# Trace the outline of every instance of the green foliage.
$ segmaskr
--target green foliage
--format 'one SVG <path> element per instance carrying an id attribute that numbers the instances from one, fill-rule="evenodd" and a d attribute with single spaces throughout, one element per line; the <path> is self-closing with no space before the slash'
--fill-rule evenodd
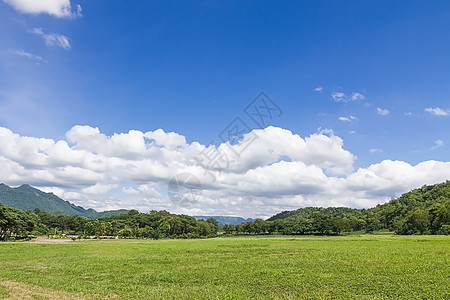
<path id="1" fill-rule="evenodd" d="M 417 207 L 416 209 L 408 213 L 402 225 L 401 233 L 406 234 L 414 234 L 418 233 L 423 234 L 427 231 L 430 224 L 430 218 L 428 210 L 421 209 Z"/>
<path id="2" fill-rule="evenodd" d="M 442 225 L 438 233 L 444 235 L 450 235 L 450 225 Z"/>
<path id="3" fill-rule="evenodd" d="M 361 210 L 344 207 L 331 207 L 327 208 L 317 207 L 308 207 L 304 208 L 301 208 L 297 210 L 293 211 L 285 211 L 276 215 L 275 215 L 267 220 L 272 221 L 279 219 L 290 221 L 297 221 L 306 219 L 310 219 L 313 215 L 318 213 L 328 215 L 332 217 L 336 217 L 357 216 L 362 216 L 364 210 Z"/>
<path id="4" fill-rule="evenodd" d="M 58 197 L 52 193 L 45 193 L 28 185 L 23 185 L 17 188 L 12 188 L 4 184 L 0 184 L 0 204 L 6 205 L 20 209 L 27 210 L 33 210 L 37 209 L 61 215 L 74 215 L 83 216 L 92 219 L 114 215 L 126 212 L 128 210 L 124 210 L 97 212 L 92 209 L 85 209 L 82 207 L 74 205 Z"/>
<path id="5" fill-rule="evenodd" d="M 383 228 L 388 228 L 399 233 L 408 234 L 419 232 L 429 232 L 436 235 L 440 227 L 444 224 L 450 224 L 450 180 L 443 183 L 422 187 L 401 195 L 398 199 L 394 199 L 387 203 L 377 206 L 371 210 L 379 219 Z M 419 221 L 419 213 L 423 215 L 420 219 L 423 223 L 423 229 L 417 228 L 418 224 L 412 225 Z M 424 211 L 428 212 L 429 222 L 423 217 Z M 415 215 L 410 215 L 415 211 Z"/>
<path id="6" fill-rule="evenodd" d="M 13 235 L 27 234 L 32 233 L 38 235 L 56 235 L 65 234 L 99 238 L 103 236 L 118 236 L 124 238 L 149 238 L 153 239 L 170 238 L 190 238 L 211 237 L 216 236 L 219 227 L 217 220 L 210 218 L 206 221 L 196 219 L 186 215 L 180 215 L 172 214 L 166 211 L 152 211 L 149 213 L 141 213 L 135 210 L 132 210 L 117 216 L 112 216 L 94 220 L 79 216 L 63 216 L 46 212 L 36 209 L 34 213 L 30 211 L 25 211 L 0 204 L 0 240 L 4 240 Z"/>
<path id="7" fill-rule="evenodd" d="M 338 235 L 344 232 L 359 231 L 370 233 L 381 230 L 387 230 L 394 231 L 399 234 L 448 234 L 450 222 L 450 181 L 440 184 L 423 187 L 404 194 L 400 197 L 389 202 L 370 209 L 352 209 L 343 207 L 319 208 L 312 207 L 304 208 L 289 212 L 283 212 L 270 218 L 266 221 L 259 219 L 253 221 L 249 220 L 237 225 L 219 225 L 218 221 L 211 217 L 205 220 L 183 215 L 172 214 L 166 211 L 152 211 L 148 213 L 141 213 L 136 210 L 130 210 L 118 215 L 112 215 L 93 220 L 77 215 L 59 215 L 47 212 L 37 208 L 34 212 L 20 210 L 6 206 L 1 206 L 0 215 L 0 239 L 7 239 L 10 235 L 33 234 L 66 234 L 101 237 L 106 236 L 119 236 L 125 238 L 149 238 L 153 239 L 172 238 L 215 237 L 219 231 L 229 235 L 266 235 L 270 234 L 297 235 L 313 234 L 318 235 Z M 42 192 L 23 185 L 19 190 Z"/>
<path id="8" fill-rule="evenodd" d="M 286 211 L 267 219 L 272 222 L 282 220 L 286 222 L 283 229 L 278 232 L 289 234 L 301 233 L 338 234 L 342 232 L 363 230 L 368 233 L 383 229 L 394 231 L 399 234 L 445 234 L 447 225 L 450 225 L 450 180 L 443 183 L 419 188 L 404 194 L 398 198 L 369 209 L 353 209 L 342 207 L 321 208 L 313 207 L 301 208 L 294 211 Z"/>
<path id="9" fill-rule="evenodd" d="M 6 240 L 13 235 L 18 236 L 27 235 L 31 233 L 35 227 L 39 223 L 39 219 L 37 215 L 29 211 L 24 211 L 14 208 L 0 204 L 0 240 Z"/>

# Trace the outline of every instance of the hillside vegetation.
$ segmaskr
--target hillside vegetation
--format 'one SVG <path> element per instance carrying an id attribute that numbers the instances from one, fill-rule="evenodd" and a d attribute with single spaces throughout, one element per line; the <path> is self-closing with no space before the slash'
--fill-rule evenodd
<path id="1" fill-rule="evenodd" d="M 58 197 L 52 193 L 46 193 L 27 185 L 22 185 L 16 188 L 12 188 L 4 184 L 0 184 L 0 204 L 6 205 L 20 209 L 27 210 L 33 210 L 37 209 L 61 215 L 68 215 L 83 216 L 93 220 L 102 217 L 109 216 L 126 212 L 128 210 L 122 210 L 98 212 L 93 209 L 84 209 L 83 207 L 75 205 Z"/>
<path id="2" fill-rule="evenodd" d="M 417 233 L 442 234 L 449 234 L 450 230 L 450 180 L 446 182 L 434 185 L 424 186 L 406 193 L 397 198 L 385 203 L 369 209 L 352 209 L 344 207 L 337 207 L 323 208 L 311 207 L 303 208 L 293 211 L 286 211 L 276 215 L 268 219 L 270 221 L 283 221 L 302 225 L 307 228 L 314 224 L 321 223 L 325 229 L 332 230 L 333 222 L 344 228 L 354 230 L 363 230 L 370 232 L 375 230 L 386 229 L 393 231 L 399 234 L 413 234 Z"/>
<path id="3" fill-rule="evenodd" d="M 272 234 L 291 235 L 338 235 L 343 232 L 360 231 L 371 232 L 384 229 L 394 231 L 398 234 L 450 234 L 450 181 L 440 184 L 419 188 L 404 194 L 400 197 L 389 202 L 370 209 L 352 209 L 343 207 L 333 208 L 318 208 L 310 207 L 288 212 L 283 212 L 272 217 L 268 220 L 257 219 L 253 221 L 247 221 L 237 225 L 228 224 L 219 226 L 218 220 L 212 218 L 195 220 L 192 216 L 172 214 L 166 211 L 152 211 L 148 213 L 142 213 L 135 210 L 94 220 L 90 220 L 82 216 L 62 216 L 37 209 L 33 211 L 25 211 L 0 204 L 0 238 L 5 240 L 12 236 L 22 236 L 30 234 L 41 235 L 69 234 L 81 236 L 118 236 L 128 238 L 190 238 L 213 237 L 220 233 L 231 235 L 268 235 Z"/>

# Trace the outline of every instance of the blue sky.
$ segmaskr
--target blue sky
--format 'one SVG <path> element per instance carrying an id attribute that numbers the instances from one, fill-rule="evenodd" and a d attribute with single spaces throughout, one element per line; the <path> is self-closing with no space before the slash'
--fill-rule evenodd
<path id="1" fill-rule="evenodd" d="M 80 1 L 58 0 L 37 4 L 30 0 L 2 0 L 0 4 L 0 125 L 18 136 L 68 141 L 70 147 L 77 148 L 75 140 L 71 142 L 66 134 L 76 125 L 87 125 L 107 136 L 136 130 L 145 133 L 159 129 L 185 137 L 187 144 L 207 145 L 213 139 L 219 148 L 218 135 L 236 116 L 245 116 L 243 109 L 263 90 L 283 111 L 281 117 L 272 119 L 270 125 L 289 131 L 303 138 L 326 131 L 342 140 L 342 148 L 351 153 L 354 171 L 387 161 L 400 161 L 413 166 L 426 161 L 449 162 L 450 112 L 450 3 L 446 1 L 212 1 L 148 1 L 131 4 L 127 1 Z M 103 184 L 114 184 L 111 194 L 96 194 L 97 202 L 87 203 L 80 189 L 95 185 L 72 187 L 62 184 L 57 185 L 36 176 L 20 177 L 17 172 L 0 177 L 5 182 L 13 185 L 31 178 L 33 185 L 64 195 L 71 192 L 82 194 L 69 200 L 101 208 L 131 206 L 130 202 L 114 204 L 115 197 L 122 197 L 116 191 L 130 186 L 136 190 L 141 183 L 124 178 L 115 184 L 111 176 Z M 381 202 L 423 182 L 418 179 L 410 186 L 405 186 L 377 201 Z M 218 208 L 206 208 L 200 205 L 199 212 L 216 212 Z M 318 166 L 328 177 L 331 172 L 322 166 Z M 153 187 L 163 194 L 164 184 Z M 288 204 L 297 207 L 310 202 L 305 202 Z M 449 175 L 443 175 L 435 180 L 449 179 Z M 282 203 L 271 210 L 288 207 Z M 260 215 L 271 214 L 269 210 L 262 210 Z M 230 214 L 242 213 L 238 210 L 230 210 Z M 350 173 L 332 174 L 349 177 Z M 4 152 L 3 158 L 14 161 Z M 220 195 L 210 196 L 219 202 Z M 38 153 L 47 151 L 38 147 Z"/>

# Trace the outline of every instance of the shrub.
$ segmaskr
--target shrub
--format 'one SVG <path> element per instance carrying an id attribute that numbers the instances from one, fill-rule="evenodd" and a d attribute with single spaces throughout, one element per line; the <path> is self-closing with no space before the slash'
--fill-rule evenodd
<path id="1" fill-rule="evenodd" d="M 438 233 L 444 235 L 450 235 L 450 225 L 442 225 Z"/>

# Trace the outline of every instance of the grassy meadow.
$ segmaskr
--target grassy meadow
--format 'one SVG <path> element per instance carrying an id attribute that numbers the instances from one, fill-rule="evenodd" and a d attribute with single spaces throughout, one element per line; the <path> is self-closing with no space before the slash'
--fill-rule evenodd
<path id="1" fill-rule="evenodd" d="M 190 240 L 106 240 L 72 241 L 57 244 L 23 243 L 0 243 L 0 299 L 228 299 L 326 299 L 330 298 L 385 299 L 450 299 L 450 236 L 351 235 L 330 237 L 238 237 Z"/>

